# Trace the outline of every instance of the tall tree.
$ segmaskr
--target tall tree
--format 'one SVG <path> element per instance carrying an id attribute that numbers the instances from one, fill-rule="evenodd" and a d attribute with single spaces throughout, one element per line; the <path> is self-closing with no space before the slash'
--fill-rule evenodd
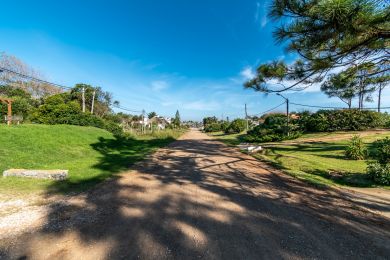
<path id="1" fill-rule="evenodd" d="M 181 120 L 179 111 L 177 109 L 174 120 L 173 121 L 173 125 L 178 126 L 176 127 L 180 127 L 181 124 Z"/>
<path id="2" fill-rule="evenodd" d="M 382 92 L 384 88 L 388 86 L 390 79 L 390 73 L 386 72 L 382 72 L 384 73 L 379 74 L 374 77 L 372 77 L 369 79 L 370 83 L 377 87 L 376 88 L 376 89 L 378 92 L 377 111 L 380 112 L 381 108 L 381 104 Z"/>
<path id="3" fill-rule="evenodd" d="M 30 94 L 34 97 L 43 97 L 49 95 L 61 93 L 61 89 L 58 88 L 42 81 L 37 81 L 32 79 L 35 78 L 42 79 L 43 75 L 39 72 L 15 56 L 9 55 L 4 52 L 0 52 L 0 84 L 14 87 L 22 89 Z"/>
<path id="4" fill-rule="evenodd" d="M 367 70 L 363 76 L 367 78 L 385 71 L 389 71 L 390 21 L 390 3 L 384 0 L 274 0 L 269 12 L 270 17 L 281 25 L 273 33 L 278 43 L 287 42 L 287 51 L 298 54 L 299 58 L 291 65 L 278 61 L 262 64 L 258 67 L 256 76 L 243 85 L 248 88 L 268 93 L 290 90 L 300 90 L 315 83 L 321 82 L 327 74 L 338 68 L 343 70 L 367 62 L 375 66 L 382 66 L 382 71 L 371 71 Z M 278 83 L 274 84 L 276 79 Z"/>
<path id="5" fill-rule="evenodd" d="M 352 77 L 344 72 L 343 73 L 335 74 L 331 75 L 321 86 L 321 90 L 329 97 L 337 97 L 343 102 L 348 105 L 348 108 L 351 108 L 352 104 L 352 100 L 357 94 L 357 89 L 358 83 L 356 77 Z"/>
<path id="6" fill-rule="evenodd" d="M 208 124 L 218 123 L 218 119 L 214 116 L 212 117 L 207 117 L 203 118 L 203 126 L 210 125 Z"/>
<path id="7" fill-rule="evenodd" d="M 149 113 L 148 114 L 148 118 L 150 119 L 158 115 L 157 114 L 156 112 L 151 112 Z"/>
<path id="8" fill-rule="evenodd" d="M 85 102 L 87 111 L 91 110 L 91 107 L 93 96 L 94 91 L 95 93 L 94 110 L 94 114 L 99 116 L 103 116 L 109 114 L 111 110 L 110 106 L 114 103 L 112 97 L 112 93 L 104 91 L 101 87 L 94 87 L 88 84 L 83 84 L 81 83 L 74 86 L 71 91 L 71 95 L 72 99 L 78 100 L 81 106 L 82 101 L 82 97 L 81 95 L 83 87 L 85 91 Z"/>

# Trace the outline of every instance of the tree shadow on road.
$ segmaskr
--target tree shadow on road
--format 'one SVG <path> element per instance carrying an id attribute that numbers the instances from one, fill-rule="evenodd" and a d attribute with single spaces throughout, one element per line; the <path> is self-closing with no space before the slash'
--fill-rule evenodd
<path id="1" fill-rule="evenodd" d="M 299 181 L 282 175 L 273 168 L 218 142 L 194 139 L 177 141 L 169 146 L 169 150 L 156 153 L 152 158 L 134 166 L 131 173 L 118 175 L 86 193 L 51 205 L 45 224 L 41 230 L 20 237 L 16 246 L 2 250 L 4 258 L 30 257 L 41 258 L 79 258 L 83 257 L 94 258 L 127 259 L 138 258 L 145 259 L 178 258 L 248 259 L 313 258 L 331 259 L 342 258 L 365 259 L 369 258 L 386 259 L 390 254 L 390 224 L 388 220 L 360 209 L 347 198 L 334 190 L 315 189 Z M 103 156 L 100 167 L 119 170 L 126 165 L 127 161 L 116 156 L 130 156 L 127 151 L 119 149 L 113 144 L 104 141 L 97 147 Z"/>
<path id="2" fill-rule="evenodd" d="M 123 137 L 117 137 L 114 139 L 101 137 L 97 143 L 91 144 L 92 148 L 101 154 L 99 161 L 94 165 L 92 167 L 99 170 L 99 174 L 89 175 L 86 174 L 58 182 L 53 183 L 48 189 L 49 193 L 55 194 L 60 193 L 78 192 L 83 191 L 99 183 L 116 174 L 127 170 L 135 163 L 143 159 L 153 151 L 174 141 L 172 137 L 149 139 L 146 140 Z"/>

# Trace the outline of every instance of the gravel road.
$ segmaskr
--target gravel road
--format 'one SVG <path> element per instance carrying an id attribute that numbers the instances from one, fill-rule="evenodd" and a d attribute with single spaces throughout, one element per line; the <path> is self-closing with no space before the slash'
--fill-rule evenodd
<path id="1" fill-rule="evenodd" d="M 39 226 L 21 234 L 0 239 L 0 258 L 5 259 L 191 259 L 199 258 L 212 259 L 390 259 L 390 220 L 363 209 L 346 195 L 335 190 L 314 188 L 290 177 L 251 157 L 212 139 L 203 133 L 193 130 L 166 148 L 161 149 L 144 161 L 132 167 L 129 171 L 101 184 L 86 193 L 53 202 L 47 206 L 47 213 Z"/>

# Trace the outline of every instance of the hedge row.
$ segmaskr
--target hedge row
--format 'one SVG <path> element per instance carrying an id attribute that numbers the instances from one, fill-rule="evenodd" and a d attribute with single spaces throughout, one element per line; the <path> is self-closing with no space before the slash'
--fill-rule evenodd
<path id="1" fill-rule="evenodd" d="M 296 122 L 299 126 L 302 131 L 307 132 L 318 132 L 345 131 L 358 131 L 373 128 L 383 127 L 387 127 L 389 123 L 389 115 L 385 113 L 378 113 L 380 112 L 351 109 L 352 110 L 321 110 L 315 113 L 311 114 L 307 112 L 299 114 L 299 118 Z"/>

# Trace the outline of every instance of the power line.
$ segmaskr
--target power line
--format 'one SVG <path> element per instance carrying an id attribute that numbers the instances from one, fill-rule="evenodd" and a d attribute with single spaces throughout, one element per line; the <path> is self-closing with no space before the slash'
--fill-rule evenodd
<path id="1" fill-rule="evenodd" d="M 113 104 L 112 106 L 119 109 L 130 112 L 138 113 L 142 113 L 143 112 L 142 110 L 138 110 L 126 108 L 119 105 L 117 105 Z"/>
<path id="2" fill-rule="evenodd" d="M 257 116 L 265 114 L 269 112 L 278 108 L 286 103 L 287 102 L 284 102 L 280 104 L 279 105 L 264 111 L 260 113 L 253 115 L 256 116 Z"/>
<path id="3" fill-rule="evenodd" d="M 332 109 L 346 109 L 343 107 L 338 107 L 324 106 L 310 105 L 295 103 L 294 102 L 290 102 L 290 104 L 296 105 L 299 106 L 308 107 L 317 108 Z"/>
<path id="4" fill-rule="evenodd" d="M 65 89 L 72 90 L 73 88 L 55 83 L 47 81 L 31 76 L 20 73 L 9 69 L 8 68 L 0 67 L 0 73 L 4 71 L 6 72 L 15 74 L 21 77 L 35 81 L 47 84 L 58 87 L 62 89 Z M 132 109 L 127 108 L 117 105 L 112 105 L 112 106 L 125 111 L 137 113 L 141 113 L 143 111 Z"/>
<path id="5" fill-rule="evenodd" d="M 332 109 L 349 109 L 345 107 L 340 107 L 324 106 L 311 105 L 295 103 L 294 102 L 290 102 L 290 104 L 296 105 L 299 106 L 315 108 Z M 379 109 L 376 107 L 363 107 L 362 110 L 374 110 Z M 381 109 L 390 109 L 390 107 L 381 107 Z M 359 109 L 357 108 L 350 108 L 353 109 Z"/>
<path id="6" fill-rule="evenodd" d="M 73 88 L 62 85 L 54 83 L 37 78 L 14 71 L 3 67 L 0 67 L 0 72 L 4 71 L 15 74 L 24 78 L 25 78 L 36 81 L 47 84 L 52 85 L 58 87 L 62 89 L 71 89 Z"/>

